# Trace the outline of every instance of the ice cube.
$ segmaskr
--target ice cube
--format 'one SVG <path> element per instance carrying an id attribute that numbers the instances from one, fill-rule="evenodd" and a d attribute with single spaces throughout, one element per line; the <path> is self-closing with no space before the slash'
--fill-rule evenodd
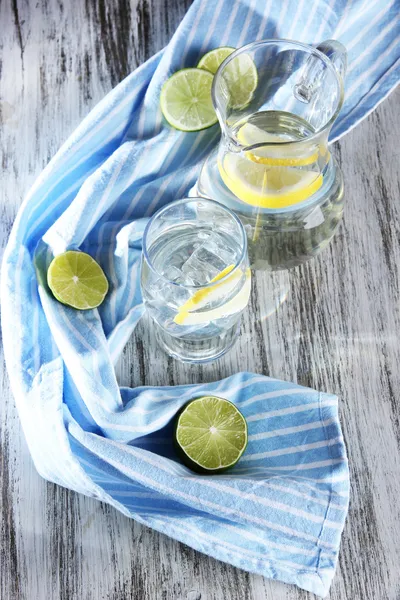
<path id="1" fill-rule="evenodd" d="M 186 276 L 190 276 L 196 283 L 196 285 L 206 285 L 215 277 L 229 265 L 236 262 L 235 250 L 223 239 L 219 236 L 214 234 L 208 237 L 206 241 L 194 250 L 190 257 L 185 262 L 182 266 L 182 271 Z"/>
<path id="2" fill-rule="evenodd" d="M 177 268 L 175 273 L 175 267 L 169 269 L 169 274 L 175 277 L 174 283 L 168 283 L 165 279 L 158 277 L 151 278 L 147 281 L 146 288 L 146 296 L 150 297 L 153 304 L 161 307 L 162 306 L 168 305 L 175 308 L 180 306 L 188 300 L 190 296 L 190 291 L 179 285 L 173 285 L 176 283 L 181 283 L 182 275 L 181 271 Z"/>
<path id="3" fill-rule="evenodd" d="M 161 274 L 165 278 L 169 280 L 167 281 L 180 283 L 179 279 L 183 276 L 181 270 L 172 264 L 169 263 L 163 270 Z"/>
<path id="4" fill-rule="evenodd" d="M 181 273 L 181 277 L 175 281 L 178 283 L 185 286 L 194 286 L 199 285 L 189 274 L 185 273 Z"/>
<path id="5" fill-rule="evenodd" d="M 177 285 L 168 285 L 163 288 L 162 293 L 162 298 L 164 302 L 173 307 L 178 308 L 190 299 L 191 292 L 184 287 Z"/>
<path id="6" fill-rule="evenodd" d="M 230 245 L 228 241 L 220 236 L 215 235 L 209 240 L 205 248 L 208 254 L 206 259 L 208 263 L 211 260 L 212 260 L 215 265 L 218 261 L 218 267 L 220 271 L 227 267 L 229 265 L 236 262 L 236 252 L 234 248 Z M 216 258 L 211 259 L 210 255 Z"/>
<path id="7" fill-rule="evenodd" d="M 182 271 L 184 274 L 186 280 L 190 279 L 196 285 L 206 285 L 213 277 L 217 275 L 219 271 L 218 268 L 208 263 L 204 260 L 206 251 L 203 245 L 198 248 L 192 254 L 182 266 Z"/>

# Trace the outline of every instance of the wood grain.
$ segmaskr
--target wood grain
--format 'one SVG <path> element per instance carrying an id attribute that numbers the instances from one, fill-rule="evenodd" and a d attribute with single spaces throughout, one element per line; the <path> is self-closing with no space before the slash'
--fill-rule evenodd
<path id="1" fill-rule="evenodd" d="M 162 385 L 214 380 L 245 369 L 291 380 L 339 394 L 342 423 L 350 459 L 352 487 L 351 507 L 343 537 L 339 567 L 329 596 L 330 600 L 400 600 L 400 525 L 400 353 L 399 274 L 400 256 L 399 89 L 372 115 L 334 147 L 344 173 L 347 199 L 344 221 L 332 244 L 319 258 L 301 268 L 273 275 L 258 274 L 250 312 L 243 325 L 241 340 L 229 355 L 208 366 L 182 365 L 169 359 L 158 349 L 146 320 L 142 322 L 116 368 L 121 385 Z M 32 466 L 3 366 L 1 370 L 0 435 L 1 450 L 0 541 L 0 600 L 312 600 L 314 595 L 225 565 L 127 519 L 110 507 L 41 480 Z M 167 43 L 191 0 L 97 0 L 82 2 L 78 0 L 0 0 L 0 149 L 2 165 L 0 239 L 3 246 L 22 198 L 48 160 L 85 115 L 123 77 Z"/>

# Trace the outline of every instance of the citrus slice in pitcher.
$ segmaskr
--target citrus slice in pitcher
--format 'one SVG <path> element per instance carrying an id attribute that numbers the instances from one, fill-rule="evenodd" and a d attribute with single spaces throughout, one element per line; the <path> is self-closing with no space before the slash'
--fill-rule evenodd
<path id="1" fill-rule="evenodd" d="M 323 175 L 318 171 L 288 167 L 270 166 L 250 161 L 238 155 L 226 154 L 222 163 L 218 162 L 221 178 L 234 195 L 244 202 L 261 208 L 280 208 L 300 203 L 319 190 L 323 182 Z"/>
<path id="2" fill-rule="evenodd" d="M 281 135 L 267 132 L 252 124 L 246 123 L 241 127 L 237 133 L 237 140 L 244 146 L 251 146 L 257 144 L 266 144 L 266 145 L 246 151 L 246 157 L 254 162 L 274 166 L 307 166 L 317 162 L 319 155 L 318 148 L 314 143 L 300 142 L 294 139 L 294 144 L 290 144 L 290 139 Z"/>

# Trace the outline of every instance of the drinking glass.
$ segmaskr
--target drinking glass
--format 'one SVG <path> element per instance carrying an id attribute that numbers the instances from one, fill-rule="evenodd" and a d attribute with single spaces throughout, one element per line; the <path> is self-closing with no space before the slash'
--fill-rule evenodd
<path id="1" fill-rule="evenodd" d="M 214 359 L 224 354 L 233 344 L 238 336 L 241 316 L 249 301 L 251 285 L 251 277 L 248 260 L 246 235 L 240 219 L 227 208 L 214 201 L 198 198 L 188 198 L 171 203 L 160 210 L 151 218 L 144 232 L 141 279 L 142 296 L 148 313 L 155 327 L 157 339 L 166 352 L 177 359 L 190 362 L 202 362 Z"/>

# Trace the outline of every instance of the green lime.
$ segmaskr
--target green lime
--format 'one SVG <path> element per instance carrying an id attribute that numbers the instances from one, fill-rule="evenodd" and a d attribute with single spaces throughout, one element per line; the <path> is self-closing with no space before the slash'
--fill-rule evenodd
<path id="1" fill-rule="evenodd" d="M 55 257 L 52 261 L 47 272 L 47 282 L 56 299 L 62 303 L 77 309 L 84 310 L 96 308 L 102 303 L 108 291 L 108 281 L 103 271 L 97 262 L 89 255 L 85 253 L 77 251 L 68 251 Z"/>
<path id="2" fill-rule="evenodd" d="M 213 74 L 215 74 L 219 67 L 222 63 L 231 53 L 235 51 L 235 48 L 229 47 L 221 47 L 212 50 L 206 53 L 200 60 L 196 68 L 207 70 Z"/>
<path id="3" fill-rule="evenodd" d="M 222 76 L 226 84 L 230 97 L 230 107 L 234 109 L 239 109 L 245 107 L 251 100 L 258 84 L 258 76 L 257 69 L 254 62 L 249 54 L 240 54 L 231 59 L 223 69 Z"/>
<path id="4" fill-rule="evenodd" d="M 175 128 L 184 131 L 196 131 L 207 128 L 216 123 L 217 119 L 213 106 L 211 96 L 211 90 L 213 79 L 213 75 L 207 71 L 201 69 L 191 68 L 179 70 L 166 81 L 161 90 L 160 103 L 163 114 L 167 121 Z"/>
<path id="5" fill-rule="evenodd" d="M 226 399 L 212 396 L 206 396 L 190 401 L 182 410 L 177 417 L 175 432 L 175 441 L 183 461 L 192 470 L 202 473 L 213 473 L 220 472 L 236 464 L 244 452 L 247 445 L 247 422 L 236 406 Z"/>

